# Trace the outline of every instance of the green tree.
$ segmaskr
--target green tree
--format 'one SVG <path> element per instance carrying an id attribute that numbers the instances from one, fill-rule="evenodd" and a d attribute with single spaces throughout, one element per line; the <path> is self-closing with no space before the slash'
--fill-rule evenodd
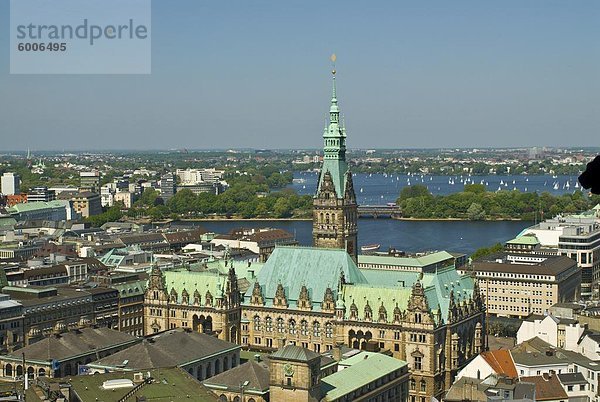
<path id="1" fill-rule="evenodd" d="M 500 243 L 496 243 L 495 245 L 488 247 L 483 247 L 476 250 L 471 256 L 471 260 L 476 260 L 488 255 L 502 251 L 504 248 L 502 244 Z"/>
<path id="2" fill-rule="evenodd" d="M 275 203 L 273 210 L 274 214 L 278 217 L 283 218 L 291 216 L 291 208 L 287 200 L 287 199 L 283 198 L 283 197 L 278 199 Z"/>
<path id="3" fill-rule="evenodd" d="M 135 202 L 136 206 L 146 206 L 148 207 L 155 206 L 157 202 L 158 196 L 158 192 L 154 189 L 150 188 L 146 188 L 143 192 L 139 199 Z"/>
<path id="4" fill-rule="evenodd" d="M 467 210 L 467 217 L 471 220 L 481 220 L 485 218 L 485 212 L 481 204 L 473 202 L 469 207 Z"/>
<path id="5" fill-rule="evenodd" d="M 466 192 L 478 194 L 482 194 L 486 192 L 486 188 L 485 185 L 481 184 L 465 184 L 464 187 L 464 192 Z"/>
<path id="6" fill-rule="evenodd" d="M 422 185 L 413 185 L 404 187 L 401 191 L 397 202 L 400 203 L 403 201 L 411 198 L 424 197 L 430 198 L 433 195 L 429 191 L 426 186 Z"/>

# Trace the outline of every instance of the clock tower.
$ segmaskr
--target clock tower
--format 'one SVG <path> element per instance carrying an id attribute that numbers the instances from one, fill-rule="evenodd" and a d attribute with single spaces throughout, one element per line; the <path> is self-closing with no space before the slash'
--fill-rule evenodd
<path id="1" fill-rule="evenodd" d="M 324 151 L 323 164 L 319 174 L 317 189 L 313 199 L 313 245 L 316 247 L 345 249 L 356 263 L 357 259 L 357 204 L 350 170 L 346 158 L 346 131 L 345 124 L 341 123 L 336 91 L 336 70 L 332 69 L 333 86 L 328 125 L 324 129 L 323 137 L 324 141 Z M 334 56 L 331 61 L 335 61 Z"/>

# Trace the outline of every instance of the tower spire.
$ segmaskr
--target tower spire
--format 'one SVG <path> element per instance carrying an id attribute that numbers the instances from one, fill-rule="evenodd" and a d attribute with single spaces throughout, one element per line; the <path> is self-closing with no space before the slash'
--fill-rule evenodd
<path id="1" fill-rule="evenodd" d="M 336 57 L 335 53 L 331 55 L 332 67 L 332 77 L 333 81 L 332 96 L 332 103 L 335 102 L 337 102 L 336 91 L 335 75 L 336 73 L 335 62 L 337 57 Z"/>
<path id="2" fill-rule="evenodd" d="M 357 252 L 356 248 L 357 240 L 356 210 L 357 206 L 353 188 L 352 179 L 346 159 L 346 131 L 340 120 L 340 112 L 337 97 L 335 60 L 337 55 L 333 54 L 331 58 L 332 65 L 332 94 L 328 120 L 323 135 L 323 162 L 313 203 L 313 244 L 318 247 L 322 247 L 346 249 L 356 262 Z M 327 228 L 323 227 L 323 222 L 327 222 Z M 329 221 L 332 216 L 334 221 Z"/>

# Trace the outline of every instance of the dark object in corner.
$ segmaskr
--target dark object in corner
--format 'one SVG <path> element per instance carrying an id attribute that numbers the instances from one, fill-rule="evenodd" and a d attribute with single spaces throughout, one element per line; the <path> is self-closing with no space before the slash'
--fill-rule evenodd
<path id="1" fill-rule="evenodd" d="M 600 194 L 600 154 L 594 160 L 587 164 L 586 170 L 580 175 L 578 179 L 583 188 L 590 189 L 593 194 Z"/>

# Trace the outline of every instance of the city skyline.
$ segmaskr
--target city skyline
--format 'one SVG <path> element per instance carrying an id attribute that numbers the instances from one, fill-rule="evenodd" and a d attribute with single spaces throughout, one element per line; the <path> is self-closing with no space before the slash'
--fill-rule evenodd
<path id="1" fill-rule="evenodd" d="M 218 4 L 183 1 L 168 4 L 153 2 L 152 75 L 39 75 L 21 76 L 8 74 L 8 62 L 0 64 L 0 84 L 4 89 L 0 102 L 0 133 L 9 140 L 4 150 L 217 149 L 265 148 L 270 149 L 319 149 L 330 89 L 330 53 L 338 54 L 338 92 L 348 129 L 350 149 L 528 147 L 532 146 L 595 147 L 594 135 L 600 127 L 599 100 L 597 25 L 600 5 L 593 2 L 505 2 L 499 5 L 471 2 L 418 4 L 403 2 L 397 5 L 382 3 L 368 9 L 355 3 L 330 3 L 306 10 L 293 3 L 287 6 L 267 2 Z M 8 22 L 8 2 L 0 4 L 0 21 Z M 8 31 L 0 32 L 0 45 L 8 46 Z"/>

